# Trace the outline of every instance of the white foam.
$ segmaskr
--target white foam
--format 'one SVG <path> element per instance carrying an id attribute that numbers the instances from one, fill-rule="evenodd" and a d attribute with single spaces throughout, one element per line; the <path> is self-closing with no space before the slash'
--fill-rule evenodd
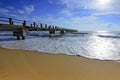
<path id="1" fill-rule="evenodd" d="M 75 35 L 68 35 L 61 37 L 50 38 L 48 37 L 32 36 L 28 36 L 26 40 L 15 40 L 16 38 L 12 36 L 0 36 L 0 45 L 5 48 L 14 49 L 32 50 L 35 50 L 40 52 L 44 52 L 57 54 L 61 53 L 69 55 L 80 55 L 85 57 L 97 59 L 104 60 L 119 60 L 120 58 L 120 41 L 117 37 L 117 39 L 107 38 L 102 38 L 95 35 L 83 35 L 77 34 Z"/>

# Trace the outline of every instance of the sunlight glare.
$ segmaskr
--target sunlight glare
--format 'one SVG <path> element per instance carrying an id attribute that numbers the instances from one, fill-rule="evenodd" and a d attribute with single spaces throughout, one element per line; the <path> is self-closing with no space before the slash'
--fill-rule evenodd
<path id="1" fill-rule="evenodd" d="M 101 10 L 106 10 L 110 8 L 112 1 L 113 0 L 96 0 L 97 2 L 96 3 L 96 7 Z"/>
<path id="2" fill-rule="evenodd" d="M 110 1 L 111 0 L 98 0 L 99 2 L 99 4 L 104 5 L 108 4 Z"/>
<path id="3" fill-rule="evenodd" d="M 87 47 L 90 55 L 91 56 L 98 59 L 105 60 L 103 59 L 108 59 L 112 58 L 113 59 L 115 57 L 116 53 L 115 54 L 111 53 L 116 51 L 115 45 L 112 43 L 112 40 L 106 38 L 102 38 L 97 36 L 91 36 L 89 42 L 87 43 L 89 43 Z M 105 35 L 110 34 L 108 33 L 104 34 L 106 33 L 102 34 Z"/>

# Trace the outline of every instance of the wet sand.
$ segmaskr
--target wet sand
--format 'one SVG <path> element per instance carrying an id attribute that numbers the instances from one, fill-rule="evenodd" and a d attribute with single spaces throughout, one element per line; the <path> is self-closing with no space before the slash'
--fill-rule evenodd
<path id="1" fill-rule="evenodd" d="M 120 62 L 110 61 L 103 61 L 87 59 L 82 57 L 75 56 L 71 56 L 60 54 L 45 54 L 33 51 L 17 50 L 12 50 L 0 48 L 0 80 L 120 80 Z"/>

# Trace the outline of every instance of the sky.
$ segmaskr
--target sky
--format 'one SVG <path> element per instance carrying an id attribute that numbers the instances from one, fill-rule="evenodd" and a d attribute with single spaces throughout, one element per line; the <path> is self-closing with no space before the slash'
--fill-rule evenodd
<path id="1" fill-rule="evenodd" d="M 120 31 L 120 0 L 0 0 L 0 16 L 8 17 L 12 17 L 24 20 L 27 20 L 39 23 L 47 24 L 62 27 L 76 29 L 80 31 Z"/>

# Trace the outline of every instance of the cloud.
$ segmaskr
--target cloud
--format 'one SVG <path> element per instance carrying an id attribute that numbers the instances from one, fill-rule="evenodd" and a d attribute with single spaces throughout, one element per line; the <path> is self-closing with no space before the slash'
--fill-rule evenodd
<path id="1" fill-rule="evenodd" d="M 34 6 L 32 5 L 28 5 L 30 6 L 24 6 L 25 11 L 29 14 L 34 11 Z"/>
<path id="2" fill-rule="evenodd" d="M 67 9 L 63 9 L 58 13 L 65 16 L 69 16 L 68 17 L 73 15 L 72 11 L 71 11 Z"/>
<path id="3" fill-rule="evenodd" d="M 59 3 L 64 6 L 64 11 L 65 9 L 70 11 L 79 10 L 89 10 L 91 13 L 96 14 L 99 12 L 100 13 L 109 14 L 107 13 L 115 14 L 119 13 L 120 7 L 119 3 L 120 5 L 120 0 L 60 0 Z"/>
<path id="4" fill-rule="evenodd" d="M 23 14 L 25 13 L 25 10 L 18 10 L 18 13 Z"/>
<path id="5" fill-rule="evenodd" d="M 6 6 L 5 8 L 1 7 L 0 10 L 0 14 L 3 15 L 11 16 L 12 15 L 21 15 L 25 16 L 26 14 L 26 16 L 31 14 L 34 10 L 34 6 L 32 5 L 27 5 L 29 6 L 24 6 L 23 9 L 18 9 L 12 6 Z M 15 9 L 15 10 L 14 11 L 14 9 Z"/>
<path id="6" fill-rule="evenodd" d="M 54 18 L 50 16 L 42 17 L 43 16 L 39 17 L 40 16 L 37 17 L 36 15 L 36 19 L 34 16 L 34 21 L 44 23 L 51 25 L 59 26 L 60 27 L 71 28 L 76 29 L 80 31 L 91 31 L 106 30 L 111 30 L 109 29 L 113 28 L 113 25 L 116 29 L 117 30 L 118 29 L 118 25 L 115 25 L 111 23 L 107 22 L 106 23 L 102 22 L 99 21 L 98 17 L 94 16 L 90 16 L 79 18 L 81 17 L 74 17 L 70 18 L 60 17 Z"/>
<path id="7" fill-rule="evenodd" d="M 10 12 L 8 9 L 4 8 L 0 8 L 0 14 L 6 14 Z"/>
<path id="8" fill-rule="evenodd" d="M 47 1 L 51 4 L 53 4 L 55 2 L 52 0 Z"/>
<path id="9" fill-rule="evenodd" d="M 86 8 L 91 4 L 92 4 L 92 1 L 94 0 L 60 0 L 61 4 L 63 5 L 68 9 L 72 10 L 76 9 L 80 9 L 83 8 L 81 9 Z"/>
<path id="10" fill-rule="evenodd" d="M 31 14 L 34 10 L 34 6 L 32 5 L 28 5 L 30 6 L 24 6 L 24 8 L 23 9 L 19 9 L 18 12 L 18 13 L 23 14 Z"/>
<path id="11" fill-rule="evenodd" d="M 69 26 L 73 27 L 79 30 L 80 31 L 87 31 L 85 30 L 90 31 L 99 31 L 112 30 L 116 30 L 114 29 L 118 30 L 116 29 L 120 27 L 117 25 L 112 24 L 114 23 L 106 22 L 106 23 L 99 21 L 99 18 L 95 16 L 88 16 L 86 17 L 81 18 L 79 17 L 75 17 L 70 19 L 68 25 L 69 23 Z M 116 27 L 115 28 L 115 29 L 112 28 Z"/>
<path id="12" fill-rule="evenodd" d="M 51 4 L 61 4 L 61 1 L 59 0 L 49 0 L 47 1 Z"/>
<path id="13" fill-rule="evenodd" d="M 71 9 L 71 10 L 75 9 L 79 9 L 84 8 L 85 4 L 84 6 L 84 1 L 82 0 L 60 0 L 62 5 L 65 5 L 67 9 Z"/>
<path id="14" fill-rule="evenodd" d="M 71 16 L 76 15 L 73 13 L 78 12 L 80 14 L 82 14 L 90 13 L 89 15 L 99 16 L 102 15 L 119 15 L 120 13 L 120 7 L 119 3 L 120 5 L 120 0 L 58 0 L 60 1 L 56 0 L 51 0 L 52 2 L 58 4 L 58 3 L 63 6 L 65 7 L 58 13 L 65 15 L 65 16 L 68 15 L 66 16 Z M 85 13 L 84 12 L 84 11 L 88 11 Z"/>
<path id="15" fill-rule="evenodd" d="M 120 15 L 120 12 L 106 12 L 102 13 L 97 13 L 91 15 L 96 16 L 107 15 Z"/>
<path id="16" fill-rule="evenodd" d="M 0 14 L 1 16 L 12 17 L 19 17 L 19 15 L 14 13 L 16 12 L 14 11 L 9 10 L 11 9 L 5 8 L 0 8 Z"/>
<path id="17" fill-rule="evenodd" d="M 116 0 L 113 0 L 113 2 L 106 6 L 101 6 L 105 4 L 103 3 L 99 4 L 99 0 L 49 0 L 49 3 L 52 4 L 56 4 L 61 7 L 57 13 L 58 14 L 51 14 L 50 16 L 49 12 L 47 15 L 41 16 L 40 14 L 36 15 L 35 16 L 31 14 L 31 13 L 35 11 L 35 9 L 34 5 L 28 5 L 24 6 L 23 4 L 23 7 L 18 9 L 15 8 L 13 8 L 17 10 L 12 10 L 12 7 L 0 8 L 0 15 L 1 13 L 3 14 L 5 13 L 11 16 L 14 16 L 18 18 L 25 19 L 33 21 L 40 23 L 38 22 L 45 23 L 51 25 L 59 26 L 60 27 L 73 28 L 77 29 L 81 31 L 84 30 L 84 31 L 86 30 L 90 31 L 91 30 L 109 30 L 111 28 L 116 27 L 114 28 L 118 29 L 117 25 L 111 22 L 111 24 L 109 21 L 103 22 L 99 19 L 101 15 L 106 15 L 111 14 L 111 15 L 115 14 L 116 15 L 120 15 L 120 11 L 119 13 L 120 8 L 119 3 L 120 5 L 120 1 Z M 102 1 L 107 1 L 105 0 L 101 0 Z"/>
<path id="18" fill-rule="evenodd" d="M 61 4 L 66 6 L 67 8 L 72 9 L 78 9 L 82 8 L 95 9 L 101 9 L 102 6 L 104 8 L 109 7 L 106 9 L 111 8 L 117 8 L 115 7 L 119 8 L 120 1 L 116 0 L 60 0 Z M 114 4 L 114 5 L 113 6 L 113 4 Z"/>
<path id="19" fill-rule="evenodd" d="M 3 8 L 2 6 L 0 9 L 0 15 L 3 16 L 16 18 L 21 19 L 25 19 L 29 20 L 29 17 L 34 10 L 34 6 L 32 5 L 27 5 L 29 6 L 24 6 L 23 9 L 19 9 L 15 7 L 11 6 L 7 6 Z"/>

